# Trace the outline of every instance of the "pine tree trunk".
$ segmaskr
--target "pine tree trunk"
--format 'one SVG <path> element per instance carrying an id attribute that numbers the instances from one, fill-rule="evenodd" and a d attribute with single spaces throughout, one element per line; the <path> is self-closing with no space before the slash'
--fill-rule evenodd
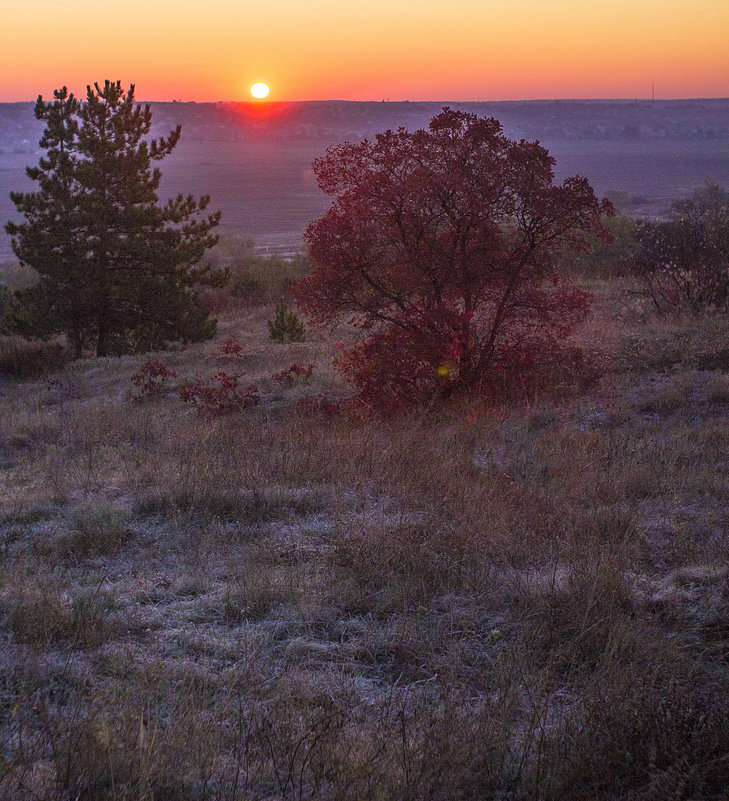
<path id="1" fill-rule="evenodd" d="M 69 327 L 70 329 L 67 333 L 67 337 L 72 345 L 74 353 L 74 359 L 78 360 L 83 357 L 83 348 L 82 327 L 80 321 L 80 315 L 77 310 L 76 313 L 72 314 Z"/>
<path id="2" fill-rule="evenodd" d="M 109 333 L 107 327 L 103 321 L 99 321 L 99 325 L 96 350 L 96 355 L 102 357 L 108 356 L 109 340 Z"/>

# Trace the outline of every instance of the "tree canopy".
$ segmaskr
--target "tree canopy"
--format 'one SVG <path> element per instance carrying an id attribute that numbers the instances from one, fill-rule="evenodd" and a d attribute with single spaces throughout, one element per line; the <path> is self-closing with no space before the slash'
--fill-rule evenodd
<path id="1" fill-rule="evenodd" d="M 11 192 L 11 198 L 26 222 L 6 224 L 16 256 L 39 273 L 37 285 L 17 292 L 19 307 L 14 313 L 13 328 L 29 337 L 66 333 L 78 358 L 87 347 L 98 355 L 155 349 L 173 341 L 198 341 L 211 337 L 216 325 L 197 304 L 194 288 L 198 284 L 220 285 L 227 277 L 200 263 L 203 256 L 218 241 L 212 230 L 220 221 L 220 212 L 204 215 L 210 198 L 178 195 L 164 203 L 159 202 L 160 169 L 151 164 L 170 155 L 181 137 L 179 126 L 167 136 L 149 140 L 152 119 L 151 108 L 134 103 L 134 85 L 125 91 L 119 82 L 89 85 L 85 101 L 78 100 L 63 86 L 48 103 L 39 95 L 34 115 L 47 124 L 39 145 L 47 151 L 37 165 L 25 171 L 38 185 L 38 192 Z"/>
<path id="2" fill-rule="evenodd" d="M 570 177 L 560 185 L 553 184 L 553 158 L 537 142 L 513 141 L 504 135 L 499 121 L 445 108 L 425 129 L 388 131 L 371 140 L 332 147 L 313 165 L 320 187 L 334 199 L 329 211 L 306 230 L 314 271 L 294 288 L 297 301 L 313 320 L 323 325 L 347 321 L 367 332 L 367 338 L 340 356 L 339 365 L 359 390 L 363 402 L 388 409 L 459 391 L 484 392 L 498 372 L 520 370 L 544 360 L 586 315 L 589 297 L 562 280 L 557 269 L 564 249 L 585 249 L 594 235 L 608 236 L 599 218 L 613 209 L 607 201 L 599 202 L 586 178 Z"/>

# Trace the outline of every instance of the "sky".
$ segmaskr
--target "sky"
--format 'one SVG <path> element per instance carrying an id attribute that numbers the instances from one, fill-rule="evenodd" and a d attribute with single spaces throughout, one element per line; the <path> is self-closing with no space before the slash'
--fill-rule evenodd
<path id="1" fill-rule="evenodd" d="M 139 100 L 250 101 L 249 86 L 258 80 L 271 85 L 269 100 L 415 100 L 452 101 L 575 98 L 648 98 L 655 87 L 655 98 L 729 97 L 729 0 L 403 0 L 111 0 L 2 0 L 0 7 L 0 102 L 31 100 L 63 85 L 80 95 L 88 83 L 109 79 L 135 84 Z"/>

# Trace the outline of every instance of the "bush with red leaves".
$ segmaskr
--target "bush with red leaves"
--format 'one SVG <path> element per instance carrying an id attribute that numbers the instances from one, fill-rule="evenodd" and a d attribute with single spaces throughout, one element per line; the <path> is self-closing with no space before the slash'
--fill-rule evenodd
<path id="1" fill-rule="evenodd" d="M 332 147 L 313 166 L 321 188 L 335 199 L 331 209 L 305 232 L 315 270 L 293 287 L 297 302 L 316 324 L 333 325 L 346 321 L 364 330 L 367 338 L 339 356 L 338 366 L 356 387 L 361 401 L 372 408 L 388 412 L 461 394 L 489 395 L 497 374 L 519 384 L 528 383 L 549 354 L 553 354 L 588 313 L 591 296 L 571 286 L 557 268 L 565 251 L 586 249 L 595 236 L 609 238 L 600 217 L 613 211 L 608 201 L 599 202 L 586 178 L 574 177 L 553 185 L 553 158 L 537 143 L 508 140 L 496 119 L 445 109 L 432 120 L 427 130 L 387 132 L 371 140 Z"/>
<path id="2" fill-rule="evenodd" d="M 281 382 L 285 382 L 289 384 L 293 384 L 298 380 L 305 384 L 309 382 L 313 373 L 314 368 L 314 364 L 302 365 L 298 365 L 294 363 L 288 367 L 272 375 L 273 379 Z"/>
<path id="3" fill-rule="evenodd" d="M 258 388 L 254 385 L 240 386 L 238 380 L 242 375 L 231 375 L 221 371 L 207 380 L 197 380 L 186 384 L 177 391 L 183 401 L 195 407 L 200 415 L 206 417 L 212 417 L 224 414 L 242 411 L 257 404 L 260 399 Z"/>
<path id="4" fill-rule="evenodd" d="M 227 337 L 221 342 L 220 351 L 221 355 L 235 358 L 239 358 L 241 355 L 244 347 L 233 337 Z"/>
<path id="5" fill-rule="evenodd" d="M 143 363 L 131 377 L 131 382 L 134 387 L 129 393 L 129 398 L 136 401 L 140 401 L 161 396 L 169 392 L 171 388 L 168 383 L 170 379 L 177 377 L 177 374 L 158 360 L 151 359 Z"/>
<path id="6" fill-rule="evenodd" d="M 349 399 L 334 398 L 329 393 L 325 393 L 310 397 L 300 398 L 297 403 L 295 408 L 297 413 L 301 416 L 321 416 L 330 419 L 352 410 L 352 403 Z"/>

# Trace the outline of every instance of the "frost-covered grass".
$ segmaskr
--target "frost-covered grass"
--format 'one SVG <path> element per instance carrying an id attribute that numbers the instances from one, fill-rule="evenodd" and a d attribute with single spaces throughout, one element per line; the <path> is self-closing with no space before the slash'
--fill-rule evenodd
<path id="1" fill-rule="evenodd" d="M 0 797 L 12 799 L 221 799 L 393 799 L 655 800 L 724 798 L 729 781 L 729 539 L 729 379 L 723 354 L 729 352 L 727 321 L 673 322 L 651 320 L 619 288 L 598 282 L 596 311 L 580 339 L 606 364 L 603 380 L 584 395 L 484 408 L 475 403 L 389 421 L 297 413 L 300 397 L 347 394 L 330 363 L 337 342 L 310 332 L 305 342 L 278 346 L 267 338 L 270 304 L 226 311 L 214 342 L 156 356 L 177 373 L 174 384 L 226 371 L 258 386 L 262 402 L 244 412 L 210 419 L 185 406 L 173 391 L 144 402 L 129 400 L 130 379 L 143 357 L 88 360 L 31 379 L 0 378 Z M 280 382 L 272 376 L 293 364 L 315 364 L 308 382 Z M 220 343 L 232 336 L 243 346 L 239 357 L 220 355 Z"/>

